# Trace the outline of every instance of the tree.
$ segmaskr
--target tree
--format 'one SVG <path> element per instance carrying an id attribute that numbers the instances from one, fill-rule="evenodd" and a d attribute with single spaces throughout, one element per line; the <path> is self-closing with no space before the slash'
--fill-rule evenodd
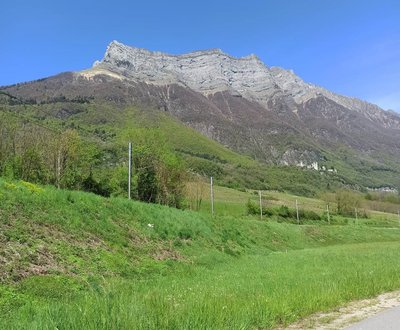
<path id="1" fill-rule="evenodd" d="M 207 186 L 203 178 L 198 174 L 193 173 L 190 177 L 190 181 L 186 186 L 186 195 L 188 199 L 188 205 L 191 210 L 199 211 L 201 207 L 202 201 L 204 197 Z"/>
<path id="2" fill-rule="evenodd" d="M 155 154 L 149 147 L 145 146 L 139 146 L 134 149 L 134 164 L 136 183 L 137 196 L 139 200 L 151 203 L 155 203 L 159 201 L 158 196 L 161 192 L 159 188 L 157 173 L 157 171 L 161 171 L 161 164 L 159 164 L 159 155 Z"/>
<path id="3" fill-rule="evenodd" d="M 354 192 L 347 190 L 341 190 L 336 192 L 337 212 L 339 214 L 345 216 L 353 216 L 355 213 L 355 209 L 360 207 L 361 202 L 360 197 L 359 195 Z"/>
<path id="4" fill-rule="evenodd" d="M 0 175 L 5 175 L 12 178 L 44 184 L 53 184 L 59 187 L 74 189 L 85 189 L 89 187 L 93 190 L 99 191 L 100 186 L 94 187 L 96 181 L 93 176 L 93 167 L 98 164 L 99 150 L 95 144 L 82 141 L 77 131 L 73 130 L 67 130 L 63 132 L 58 132 L 37 124 L 32 123 L 21 118 L 11 116 L 5 113 L 0 113 Z"/>
<path id="5" fill-rule="evenodd" d="M 138 129 L 130 131 L 124 142 L 125 147 L 128 141 L 133 141 L 133 161 L 134 177 L 133 183 L 134 197 L 142 201 L 172 206 L 180 208 L 183 202 L 186 177 L 186 169 L 183 162 L 173 151 L 166 141 L 166 137 L 157 129 Z"/>

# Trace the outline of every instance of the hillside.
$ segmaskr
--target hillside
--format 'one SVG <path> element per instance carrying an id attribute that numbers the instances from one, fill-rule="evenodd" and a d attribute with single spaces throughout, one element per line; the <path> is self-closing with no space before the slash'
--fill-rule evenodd
<path id="1" fill-rule="evenodd" d="M 0 130 L 4 137 L 1 147 L 5 156 L 15 145 L 22 156 L 31 148 L 48 150 L 49 139 L 40 136 L 50 134 L 55 141 L 63 131 L 73 129 L 79 133 L 86 148 L 92 145 L 96 146 L 96 157 L 92 168 L 95 179 L 101 181 L 113 176 L 113 173 L 121 168 L 126 171 L 127 145 L 129 140 L 135 145 L 152 143 L 161 145 L 165 143 L 167 148 L 172 148 L 174 152 L 184 159 L 188 169 L 204 176 L 213 176 L 218 183 L 229 187 L 261 189 L 272 189 L 289 191 L 300 194 L 313 195 L 329 186 L 333 189 L 342 186 L 344 182 L 356 187 L 357 181 L 348 177 L 358 175 L 352 171 L 347 177 L 342 174 L 328 173 L 321 175 L 317 172 L 292 166 L 277 166 L 265 164 L 247 156 L 239 154 L 199 133 L 165 112 L 152 108 L 136 106 L 119 105 L 105 101 L 75 101 L 66 99 L 46 102 L 42 104 L 0 104 Z M 0 170 L 3 162 L 0 155 Z M 29 136 L 28 142 L 22 137 Z M 24 180 L 35 181 L 31 177 Z"/>
<path id="2" fill-rule="evenodd" d="M 400 133 L 400 117 L 392 112 L 385 111 L 374 105 L 357 99 L 341 96 L 322 88 L 305 82 L 291 71 L 265 65 L 255 56 L 235 58 L 218 50 L 201 51 L 182 55 L 171 55 L 129 47 L 117 42 L 111 42 L 103 59 L 96 62 L 92 68 L 79 72 L 64 73 L 37 81 L 1 87 L 1 110 L 39 119 L 42 123 L 48 120 L 62 127 L 79 127 L 90 126 L 93 131 L 98 126 L 117 135 L 121 122 L 141 124 L 143 118 L 153 126 L 166 129 L 167 139 L 172 142 L 177 150 L 194 157 L 205 165 L 204 158 L 214 166 L 221 167 L 221 152 L 237 159 L 239 154 L 273 167 L 272 171 L 282 173 L 277 167 L 291 165 L 309 167 L 316 162 L 320 172 L 337 171 L 338 176 L 332 180 L 356 187 L 399 187 Z M 254 170 L 256 178 L 251 184 L 265 180 L 267 188 L 278 188 L 269 178 L 257 173 L 268 172 L 267 166 L 256 164 L 261 171 Z M 243 186 L 242 173 L 224 181 L 233 185 Z M 187 127 L 219 143 L 219 147 L 193 133 Z M 299 173 L 288 166 L 287 172 L 292 172 L 294 177 L 300 177 Z M 164 125 L 165 118 L 174 125 L 173 134 L 171 128 Z M 326 187 L 326 181 L 317 187 Z M 213 145 L 213 153 L 208 149 Z"/>
<path id="3" fill-rule="evenodd" d="M 278 324 L 286 324 L 318 310 L 327 310 L 347 301 L 370 296 L 399 287 L 399 227 L 382 228 L 363 222 L 356 225 L 329 225 L 325 222 L 299 226 L 277 221 L 273 218 L 260 222 L 257 217 L 243 217 L 219 216 L 212 218 L 205 214 L 152 205 L 115 198 L 107 199 L 87 193 L 60 190 L 50 187 L 42 187 L 24 182 L 8 182 L 0 179 L 0 310 L 2 315 L 0 327 L 10 329 L 74 329 L 82 328 L 123 329 L 162 328 L 166 329 L 207 327 L 216 329 L 273 327 Z"/>

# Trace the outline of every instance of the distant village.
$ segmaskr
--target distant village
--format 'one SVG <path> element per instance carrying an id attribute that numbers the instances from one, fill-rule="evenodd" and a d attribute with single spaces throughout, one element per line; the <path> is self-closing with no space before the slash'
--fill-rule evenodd
<path id="1" fill-rule="evenodd" d="M 396 189 L 391 187 L 385 187 L 373 188 L 367 187 L 367 190 L 370 191 L 379 192 L 390 193 L 394 193 L 398 194 L 400 192 Z"/>
<path id="2" fill-rule="evenodd" d="M 296 166 L 322 172 L 338 173 L 337 169 L 333 167 L 327 168 L 327 166 L 323 165 L 319 166 L 318 162 L 313 162 L 309 164 L 304 163 L 306 162 L 300 161 Z M 378 187 L 380 188 L 372 187 L 367 187 L 367 190 L 370 191 L 388 193 L 394 193 L 398 194 L 399 193 L 398 189 L 396 189 L 392 187 L 387 186 L 385 187 Z"/>
<path id="3" fill-rule="evenodd" d="M 337 173 L 337 169 L 332 166 L 333 167 L 328 168 L 324 165 L 319 166 L 318 162 L 314 162 L 308 165 L 302 161 L 295 165 L 302 168 L 305 168 L 318 171 L 325 172 Z"/>

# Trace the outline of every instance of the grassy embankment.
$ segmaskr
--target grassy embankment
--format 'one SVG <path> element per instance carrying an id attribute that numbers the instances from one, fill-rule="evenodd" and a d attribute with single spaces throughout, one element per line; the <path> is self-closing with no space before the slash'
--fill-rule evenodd
<path id="1" fill-rule="evenodd" d="M 0 299 L 0 327 L 10 329 L 169 329 L 190 328 L 225 329 L 269 328 L 279 324 L 286 324 L 314 312 L 329 309 L 351 300 L 371 296 L 400 287 L 400 234 L 398 224 L 395 220 L 383 220 L 389 228 L 378 227 L 367 221 L 342 225 L 312 224 L 294 225 L 270 219 L 262 222 L 255 217 L 225 216 L 210 217 L 204 212 L 197 213 L 118 199 L 106 199 L 90 194 L 60 190 L 18 182 L 11 183 L 0 180 Z"/>

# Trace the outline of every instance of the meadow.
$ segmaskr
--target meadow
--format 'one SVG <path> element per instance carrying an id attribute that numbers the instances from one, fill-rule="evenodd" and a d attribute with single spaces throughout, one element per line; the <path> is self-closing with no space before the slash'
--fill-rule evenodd
<path id="1" fill-rule="evenodd" d="M 320 198 L 316 197 L 307 197 L 274 190 L 269 190 L 265 191 L 261 191 L 263 208 L 272 208 L 280 206 L 286 206 L 293 209 L 296 207 L 296 200 L 300 210 L 312 211 L 322 216 L 327 214 L 327 206 L 329 205 L 330 214 L 334 217 L 340 220 L 344 220 L 344 218 L 337 214 L 337 204 L 333 193 L 321 193 Z M 242 217 L 247 215 L 246 203 L 250 200 L 255 204 L 259 205 L 259 190 L 237 190 L 219 186 L 214 186 L 214 197 L 215 211 L 220 215 L 229 215 Z M 359 193 L 353 193 L 360 198 L 359 213 L 368 215 L 367 219 L 360 217 L 358 222 L 373 222 L 377 225 L 395 226 L 400 223 L 400 218 L 399 214 L 400 206 L 398 203 L 392 203 L 376 201 L 372 201 L 365 199 L 363 195 Z M 210 213 L 211 208 L 210 197 L 210 185 L 204 182 L 203 195 L 203 199 L 200 211 L 206 213 Z M 347 220 L 356 223 L 355 218 L 348 218 Z"/>
<path id="2" fill-rule="evenodd" d="M 180 210 L 158 205 L 151 205 L 119 198 L 104 198 L 88 193 L 59 190 L 52 187 L 42 187 L 23 182 L 8 182 L 0 179 L 0 294 L 1 328 L 10 329 L 265 329 L 287 324 L 318 311 L 329 310 L 350 301 L 372 296 L 400 288 L 400 233 L 398 221 L 391 215 L 381 219 L 371 217 L 341 224 L 328 224 L 325 220 L 298 225 L 271 217 L 261 221 L 259 217 L 246 215 L 242 199 L 247 200 L 249 195 L 258 198 L 256 194 L 216 187 L 216 215 L 212 218 L 205 202 L 200 212 Z M 297 198 L 303 207 L 311 202 L 317 211 L 325 202 L 274 192 L 266 192 L 271 203 L 287 203 Z M 222 215 L 223 204 L 226 208 Z"/>

